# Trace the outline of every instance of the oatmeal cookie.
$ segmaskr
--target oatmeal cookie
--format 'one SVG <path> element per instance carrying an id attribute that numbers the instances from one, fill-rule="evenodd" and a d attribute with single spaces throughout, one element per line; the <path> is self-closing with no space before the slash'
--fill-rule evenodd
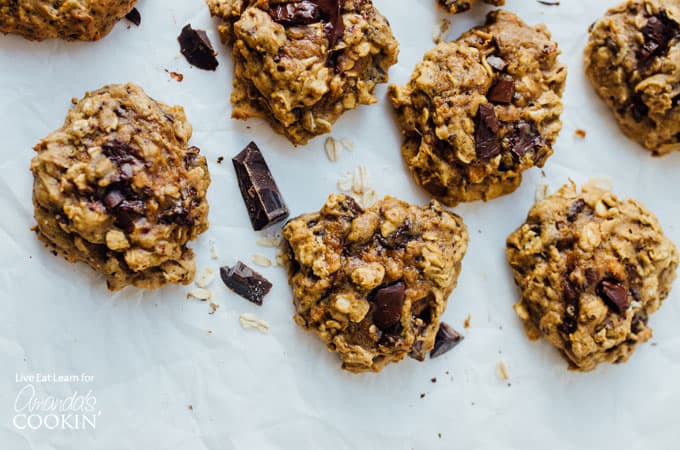
<path id="1" fill-rule="evenodd" d="M 368 0 L 307 0 L 294 2 L 277 0 L 207 0 L 212 14 L 222 20 L 219 30 L 223 40 L 233 45 L 234 75 L 234 88 L 231 98 L 233 106 L 232 117 L 239 119 L 258 117 L 266 118 L 274 129 L 285 136 L 295 145 L 303 145 L 315 136 L 330 132 L 332 125 L 345 111 L 377 102 L 373 93 L 377 84 L 386 82 L 388 69 L 397 62 L 398 44 L 393 35 L 388 22 Z"/>
<path id="2" fill-rule="evenodd" d="M 289 281 L 293 289 L 296 323 L 305 329 L 314 332 L 326 343 L 329 350 L 338 353 L 343 362 L 342 368 L 352 372 L 379 371 L 390 362 L 397 362 L 407 355 L 421 361 L 434 345 L 441 317 L 446 307 L 447 299 L 456 285 L 468 239 L 467 230 L 460 217 L 445 211 L 435 200 L 423 209 L 389 197 L 364 210 L 349 196 L 331 195 L 320 212 L 304 215 L 290 221 L 283 229 L 285 256 L 289 270 Z"/>
<path id="3" fill-rule="evenodd" d="M 452 14 L 457 14 L 469 10 L 472 4 L 478 2 L 478 0 L 437 0 L 440 6 L 441 6 L 445 9 Z M 505 0 L 483 0 L 485 3 L 497 6 L 501 6 L 505 4 Z"/>
<path id="4" fill-rule="evenodd" d="M 593 185 L 585 185 L 580 193 L 573 184 L 563 187 L 555 194 L 535 204 L 529 213 L 525 223 L 507 239 L 506 254 L 520 292 L 520 300 L 513 308 L 524 323 L 527 334 L 533 340 L 543 336 L 562 352 L 572 369 L 587 371 L 594 369 L 600 362 L 621 363 L 628 359 L 638 343 L 646 341 L 653 335 L 647 320 L 669 294 L 678 263 L 677 247 L 665 236 L 656 217 L 637 201 L 617 199 L 611 192 Z"/>
<path id="5" fill-rule="evenodd" d="M 53 38 L 71 40 L 96 41 L 106 36 L 117 22 L 128 14 L 133 8 L 137 0 L 79 0 L 57 1 L 33 0 L 0 0 L 0 32 L 19 34 L 30 40 L 43 40 Z"/>
<path id="6" fill-rule="evenodd" d="M 680 3 L 676 0 L 630 0 L 611 9 L 591 27 L 589 42 L 585 50 L 586 73 L 598 94 L 612 110 L 623 132 L 630 138 L 638 142 L 655 155 L 661 155 L 680 150 Z"/>
<path id="7" fill-rule="evenodd" d="M 150 98 L 137 85 L 109 85 L 88 94 L 68 112 L 64 125 L 38 143 L 31 168 L 34 177 L 33 196 L 38 237 L 72 262 L 83 261 L 105 276 L 109 289 L 116 290 L 129 285 L 153 289 L 168 283 L 190 284 L 195 274 L 194 254 L 186 244 L 208 229 L 208 206 L 206 195 L 210 180 L 206 159 L 199 154 L 199 148 L 187 146 L 192 130 L 181 107 L 165 105 Z"/>
<path id="8" fill-rule="evenodd" d="M 486 25 L 470 30 L 455 41 L 442 43 L 425 54 L 406 86 L 390 85 L 389 96 L 397 112 L 399 123 L 405 138 L 402 148 L 402 154 L 416 181 L 432 195 L 451 207 L 465 201 L 487 200 L 512 192 L 520 185 L 523 171 L 534 166 L 542 167 L 553 151 L 552 147 L 561 129 L 562 95 L 566 78 L 566 67 L 558 61 L 559 49 L 545 26 L 528 27 L 514 13 L 498 10 L 488 14 Z"/>

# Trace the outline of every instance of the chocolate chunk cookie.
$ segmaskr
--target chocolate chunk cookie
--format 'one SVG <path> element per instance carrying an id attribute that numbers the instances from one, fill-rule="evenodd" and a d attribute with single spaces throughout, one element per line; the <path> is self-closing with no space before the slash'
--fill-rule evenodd
<path id="1" fill-rule="evenodd" d="M 470 9 L 471 5 L 478 2 L 478 0 L 437 0 L 438 3 L 445 9 L 452 14 L 455 14 L 466 11 Z M 483 0 L 485 3 L 497 6 L 501 6 L 505 4 L 505 0 Z"/>
<path id="2" fill-rule="evenodd" d="M 389 197 L 364 210 L 349 196 L 331 195 L 320 212 L 301 216 L 292 220 L 283 228 L 290 283 L 293 289 L 296 323 L 307 330 L 313 331 L 326 343 L 329 350 L 338 353 L 343 362 L 342 368 L 352 372 L 379 371 L 390 362 L 397 362 L 407 355 L 421 361 L 434 346 L 440 318 L 446 307 L 447 299 L 456 285 L 468 239 L 467 229 L 459 217 L 443 210 L 435 200 L 423 209 Z"/>
<path id="3" fill-rule="evenodd" d="M 553 152 L 552 146 L 561 129 L 562 95 L 566 78 L 566 67 L 558 61 L 559 49 L 544 25 L 529 27 L 512 13 L 498 10 L 488 14 L 486 25 L 471 30 L 452 42 L 442 43 L 426 53 L 423 61 L 418 64 L 408 84 L 402 87 L 390 85 L 389 96 L 397 112 L 400 126 L 405 137 L 401 152 L 417 183 L 438 199 L 451 206 L 467 201 L 491 199 L 514 191 L 520 184 L 522 171 L 535 166 L 541 167 Z"/>
<path id="4" fill-rule="evenodd" d="M 38 237 L 72 262 L 83 261 L 106 276 L 108 287 L 114 291 L 129 285 L 153 289 L 168 283 L 191 283 L 195 273 L 194 254 L 186 244 L 208 229 L 208 206 L 206 195 L 210 180 L 206 159 L 199 154 L 199 148 L 187 146 L 193 130 L 180 106 L 172 107 L 151 99 L 138 86 L 128 84 L 108 86 L 87 94 L 68 113 L 63 127 L 44 138 L 35 147 L 37 154 L 30 165 L 34 176 L 33 197 Z"/>
<path id="5" fill-rule="evenodd" d="M 597 92 L 613 111 L 623 131 L 627 136 L 641 144 L 655 155 L 661 155 L 680 150 L 680 3 L 676 0 L 631 0 L 611 9 L 591 27 L 589 42 L 585 50 L 585 60 L 586 72 Z"/>
<path id="6" fill-rule="evenodd" d="M 580 193 L 573 184 L 564 186 L 555 194 L 535 204 L 529 213 L 526 222 L 508 238 L 506 253 L 521 295 L 514 309 L 524 323 L 527 334 L 532 340 L 543 336 L 561 351 L 573 370 L 590 371 L 600 362 L 620 363 L 628 359 L 638 343 L 648 340 L 653 334 L 647 323 L 649 317 L 669 294 L 678 263 L 678 253 L 675 246 L 665 235 L 656 217 L 637 201 L 617 199 L 611 192 L 595 186 L 585 185 Z"/>
<path id="7" fill-rule="evenodd" d="M 330 132 L 333 123 L 347 110 L 378 101 L 373 94 L 376 84 L 386 82 L 388 69 L 397 62 L 398 44 L 393 35 L 388 22 L 368 0 L 306 0 L 298 2 L 266 0 L 207 0 L 212 14 L 222 19 L 219 30 L 223 40 L 233 45 L 234 73 L 234 88 L 231 98 L 233 106 L 232 117 L 239 119 L 264 116 L 276 131 L 284 135 L 295 145 L 305 144 L 313 137 Z"/>
<path id="8" fill-rule="evenodd" d="M 80 0 L 58 1 L 32 0 L 0 0 L 0 32 L 19 34 L 30 40 L 43 40 L 53 38 L 71 40 L 96 41 L 106 36 L 117 22 L 131 12 L 137 0 Z"/>

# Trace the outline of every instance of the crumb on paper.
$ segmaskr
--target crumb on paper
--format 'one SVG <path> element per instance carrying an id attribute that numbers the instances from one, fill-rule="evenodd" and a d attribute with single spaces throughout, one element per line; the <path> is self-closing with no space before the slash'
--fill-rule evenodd
<path id="1" fill-rule="evenodd" d="M 240 325 L 245 329 L 256 329 L 263 333 L 267 333 L 269 329 L 269 324 L 265 321 L 259 319 L 252 314 L 248 313 L 242 313 L 239 318 Z"/>
<path id="2" fill-rule="evenodd" d="M 211 259 L 216 260 L 220 257 L 219 256 L 216 249 L 214 240 L 213 242 L 211 239 L 209 242 L 210 249 Z"/>
<path id="3" fill-rule="evenodd" d="M 548 184 L 544 183 L 539 183 L 536 188 L 535 195 L 535 202 L 538 202 L 543 200 L 548 196 L 549 192 L 549 188 Z"/>
<path id="4" fill-rule="evenodd" d="M 207 313 L 210 315 L 216 314 L 215 313 L 219 307 L 219 304 L 218 304 L 214 302 L 210 302 L 211 312 Z"/>
<path id="5" fill-rule="evenodd" d="M 582 129 L 576 129 L 574 133 L 575 137 L 579 138 L 580 139 L 585 139 L 586 137 L 586 131 Z"/>
<path id="6" fill-rule="evenodd" d="M 464 328 L 469 328 L 471 323 L 471 316 L 469 313 L 464 321 Z"/>
<path id="7" fill-rule="evenodd" d="M 332 137 L 328 137 L 325 141 L 324 146 L 326 154 L 328 160 L 332 162 L 336 162 L 339 158 L 337 145 L 336 144 L 336 140 Z"/>
<path id="8" fill-rule="evenodd" d="M 217 158 L 217 164 L 222 164 L 224 160 L 224 158 L 225 157 L 221 156 Z"/>
<path id="9" fill-rule="evenodd" d="M 421 393 L 420 396 L 421 399 L 425 397 L 427 395 L 425 393 Z"/>
<path id="10" fill-rule="evenodd" d="M 498 374 L 501 379 L 505 381 L 507 381 L 509 378 L 507 367 L 504 361 L 500 360 L 497 364 L 497 368 Z"/>
<path id="11" fill-rule="evenodd" d="M 188 292 L 187 294 L 187 298 L 192 298 L 197 299 L 202 301 L 206 301 L 210 299 L 212 297 L 212 293 L 208 290 L 204 288 L 199 287 Z"/>
<path id="12" fill-rule="evenodd" d="M 430 380 L 432 383 L 436 383 L 437 382 L 437 378 L 436 377 L 434 377 Z"/>
<path id="13" fill-rule="evenodd" d="M 433 30 L 432 39 L 433 43 L 438 44 L 443 41 L 444 41 L 446 37 L 451 26 L 451 21 L 447 18 L 442 18 L 435 26 Z"/>
<path id="14" fill-rule="evenodd" d="M 196 286 L 200 288 L 207 288 L 215 280 L 216 274 L 215 270 L 209 267 L 205 267 L 198 276 L 195 281 Z"/>
<path id="15" fill-rule="evenodd" d="M 273 265 L 271 259 L 264 255 L 260 254 L 254 254 L 251 259 L 253 263 L 261 267 L 270 267 Z"/>
<path id="16" fill-rule="evenodd" d="M 208 334 L 212 334 L 214 332 L 211 330 L 207 330 Z"/>
<path id="17" fill-rule="evenodd" d="M 170 71 L 167 69 L 165 69 L 165 72 L 169 74 L 171 78 L 175 79 L 178 82 L 182 82 L 184 78 L 184 75 L 178 72 Z"/>
<path id="18" fill-rule="evenodd" d="M 189 410 L 193 410 L 193 405 L 191 404 L 189 404 L 188 407 Z"/>

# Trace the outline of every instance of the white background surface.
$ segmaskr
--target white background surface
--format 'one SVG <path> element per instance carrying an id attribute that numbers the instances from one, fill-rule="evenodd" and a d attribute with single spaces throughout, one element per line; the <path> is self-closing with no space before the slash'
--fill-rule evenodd
<path id="1" fill-rule="evenodd" d="M 202 0 L 139 0 L 143 26 L 128 28 L 125 21 L 99 43 L 29 42 L 14 36 L 0 36 L 0 449 L 455 449 L 679 449 L 678 408 L 680 401 L 680 291 L 677 287 L 651 322 L 655 335 L 624 366 L 605 365 L 589 374 L 570 373 L 556 351 L 545 342 L 529 343 L 511 307 L 517 296 L 504 256 L 504 239 L 524 220 L 538 184 L 546 182 L 554 189 L 571 177 L 580 183 L 594 176 L 609 176 L 618 195 L 636 197 L 656 213 L 673 241 L 680 242 L 678 205 L 680 154 L 655 159 L 619 133 L 614 120 L 583 77 L 582 56 L 588 25 L 616 1 L 563 0 L 561 6 L 543 6 L 532 0 L 509 0 L 507 8 L 517 12 L 529 23 L 547 22 L 563 52 L 562 60 L 569 65 L 563 130 L 543 177 L 539 169 L 530 170 L 518 192 L 491 202 L 458 206 L 472 236 L 457 290 L 453 293 L 444 319 L 462 331 L 465 316 L 472 315 L 464 343 L 445 356 L 421 364 L 408 359 L 377 374 L 353 375 L 339 371 L 339 360 L 314 337 L 293 325 L 291 296 L 282 268 L 260 269 L 275 285 L 261 309 L 239 298 L 216 281 L 212 288 L 220 307 L 212 316 L 208 304 L 185 299 L 188 287 L 171 287 L 152 293 L 129 289 L 111 295 L 102 279 L 83 264 L 71 265 L 53 256 L 33 236 L 30 163 L 34 143 L 62 124 L 71 99 L 108 83 L 135 82 L 160 101 L 183 105 L 194 128 L 193 141 L 209 159 L 212 176 L 210 230 L 195 243 L 198 268 L 216 267 L 263 252 L 273 258 L 276 251 L 258 246 L 240 198 L 230 159 L 253 138 L 264 151 L 293 215 L 318 209 L 343 173 L 365 163 L 378 195 L 392 194 L 415 203 L 425 203 L 428 197 L 411 181 L 399 153 L 400 138 L 382 85 L 377 92 L 381 103 L 347 113 L 336 125 L 332 136 L 352 138 L 357 149 L 331 164 L 323 153 L 323 137 L 298 150 L 259 121 L 239 122 L 230 119 L 231 64 L 228 49 L 218 45 L 220 66 L 216 73 L 193 70 L 179 54 L 176 36 L 186 23 L 205 29 L 217 46 L 215 26 Z M 94 375 L 92 384 L 36 384 L 39 398 L 92 391 L 101 412 L 94 431 L 18 431 L 12 424 L 15 397 L 24 384 L 15 377 L 37 373 Z M 434 9 L 434 0 L 374 0 L 390 21 L 401 46 L 400 63 L 391 70 L 391 82 L 404 83 L 431 43 L 433 26 L 444 14 Z M 240 328 L 237 317 L 248 311 L 271 323 L 269 335 Z M 484 8 L 454 18 L 451 39 L 483 19 Z M 508 365 L 509 383 L 500 379 L 495 368 L 500 359 Z M 220 260 L 210 260 L 209 240 L 215 240 Z M 165 69 L 185 74 L 182 84 L 171 79 Z M 588 131 L 585 141 L 573 137 L 577 127 Z"/>

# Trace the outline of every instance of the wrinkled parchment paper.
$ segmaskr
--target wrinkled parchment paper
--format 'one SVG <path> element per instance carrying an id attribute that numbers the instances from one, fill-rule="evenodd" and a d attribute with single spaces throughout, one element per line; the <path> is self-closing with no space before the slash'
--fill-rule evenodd
<path id="1" fill-rule="evenodd" d="M 217 46 L 216 27 L 201 0 L 139 0 L 143 24 L 138 28 L 121 21 L 110 36 L 98 43 L 30 42 L 14 36 L 0 37 L 0 449 L 454 449 L 678 449 L 678 405 L 680 401 L 680 290 L 678 286 L 651 321 L 655 338 L 639 348 L 626 365 L 604 366 L 589 374 L 570 373 L 556 351 L 545 342 L 529 343 L 511 307 L 518 295 L 504 258 L 504 240 L 524 219 L 539 184 L 546 183 L 554 190 L 570 178 L 581 183 L 593 177 L 609 177 L 618 195 L 636 197 L 654 211 L 673 240 L 680 244 L 678 205 L 680 154 L 655 159 L 620 134 L 611 115 L 583 77 L 582 54 L 589 25 L 617 0 L 563 0 L 559 6 L 544 6 L 533 0 L 508 0 L 508 7 L 530 23 L 547 22 L 569 67 L 562 135 L 544 170 L 529 170 L 519 191 L 486 204 L 474 203 L 455 208 L 469 226 L 471 241 L 460 278 L 444 318 L 467 336 L 462 344 L 444 357 L 423 363 L 407 360 L 378 374 L 352 375 L 339 371 L 339 360 L 314 337 L 295 327 L 290 293 L 281 267 L 258 268 L 275 286 L 260 309 L 227 291 L 217 279 L 210 288 L 219 307 L 213 315 L 208 302 L 186 299 L 187 287 L 170 287 L 153 293 L 130 289 L 113 294 L 106 290 L 104 281 L 83 264 L 70 265 L 43 248 L 28 229 L 33 225 L 29 164 L 35 142 L 62 124 L 71 99 L 108 83 L 137 82 L 155 99 L 184 106 L 194 129 L 193 141 L 209 159 L 212 176 L 210 230 L 195 243 L 198 270 L 250 259 L 258 252 L 274 260 L 275 250 L 256 245 L 261 235 L 251 230 L 229 159 L 254 138 L 263 150 L 293 215 L 318 209 L 344 173 L 362 164 L 368 168 L 370 184 L 380 196 L 389 194 L 422 204 L 428 197 L 412 183 L 399 154 L 400 138 L 382 85 L 377 92 L 381 103 L 345 114 L 331 135 L 353 140 L 355 152 L 342 151 L 336 163 L 327 161 L 322 137 L 297 150 L 260 121 L 238 122 L 228 118 L 232 66 L 227 48 L 218 45 L 220 66 L 215 74 L 191 68 L 179 54 L 176 36 L 186 23 L 206 30 Z M 434 9 L 434 0 L 374 0 L 390 21 L 401 44 L 400 63 L 391 70 L 391 81 L 403 84 L 432 42 L 433 28 L 445 14 Z M 88 394 L 96 400 L 96 429 L 19 429 L 14 423 L 17 396 L 30 383 L 38 400 Z M 452 18 L 451 39 L 480 22 L 489 7 Z M 267 335 L 238 325 L 241 313 L 251 313 L 271 324 Z M 34 374 L 87 375 L 74 382 L 26 382 L 24 377 Z M 176 82 L 166 71 L 184 73 L 184 82 Z M 509 379 L 503 381 L 496 366 L 503 362 Z M 574 137 L 576 128 L 587 131 L 585 140 Z M 211 240 L 220 258 L 211 259 Z M 470 328 L 462 327 L 469 314 Z"/>

